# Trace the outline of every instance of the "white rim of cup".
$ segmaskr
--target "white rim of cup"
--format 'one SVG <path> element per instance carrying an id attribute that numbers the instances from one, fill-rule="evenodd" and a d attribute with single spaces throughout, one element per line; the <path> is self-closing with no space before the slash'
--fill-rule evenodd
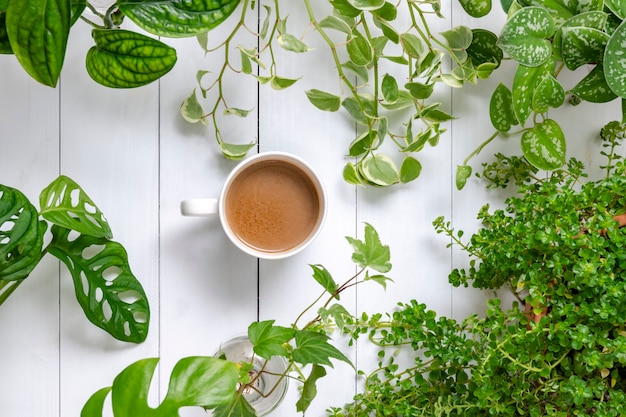
<path id="1" fill-rule="evenodd" d="M 279 151 L 266 151 L 255 154 L 246 159 L 233 169 L 227 178 L 221 191 L 218 203 L 219 204 L 218 213 L 223 229 L 233 244 L 246 253 L 261 259 L 271 259 L 273 260 L 286 258 L 294 255 L 302 251 L 312 243 L 320 233 L 325 222 L 327 210 L 327 197 L 325 189 L 320 177 L 306 161 L 298 156 L 287 152 Z M 259 159 L 281 160 L 289 162 L 296 162 L 313 180 L 313 182 L 321 198 L 320 216 L 314 231 L 302 242 L 297 246 L 289 250 L 282 252 L 264 252 L 253 248 L 240 241 L 229 226 L 226 220 L 225 200 L 225 195 L 228 188 L 227 185 L 244 169 Z"/>

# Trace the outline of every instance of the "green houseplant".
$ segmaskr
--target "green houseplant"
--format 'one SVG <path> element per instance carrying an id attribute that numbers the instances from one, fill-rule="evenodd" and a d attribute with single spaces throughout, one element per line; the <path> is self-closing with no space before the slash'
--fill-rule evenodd
<path id="1" fill-rule="evenodd" d="M 366 336 L 380 348 L 378 368 L 365 374 L 365 389 L 346 406 L 329 409 L 332 416 L 428 415 L 433 416 L 589 416 L 622 416 L 626 397 L 626 324 L 624 242 L 626 238 L 623 216 L 626 211 L 626 164 L 615 152 L 616 145 L 626 135 L 626 125 L 612 122 L 602 130 L 606 148 L 603 153 L 608 159 L 605 178 L 588 181 L 582 164 L 575 160 L 543 177 L 537 176 L 537 169 L 523 158 L 498 155 L 497 161 L 484 167 L 483 173 L 490 187 L 516 183 L 519 193 L 507 199 L 505 208 L 490 212 L 487 205 L 478 214 L 484 225 L 465 244 L 462 232 L 455 232 L 442 217 L 434 222 L 435 228 L 470 255 L 469 267 L 452 270 L 449 279 L 452 284 L 491 290 L 497 295 L 488 302 L 485 315 L 471 315 L 460 321 L 439 317 L 425 305 L 416 301 L 401 303 L 396 311 L 386 314 L 375 314 L 356 322 L 346 323 L 344 330 L 355 338 Z M 415 353 L 409 364 L 396 359 L 399 348 Z M 509 290 L 514 302 L 509 303 L 501 290 Z"/>
<path id="2" fill-rule="evenodd" d="M 40 211 L 35 207 L 22 192 L 14 188 L 0 184 L 0 305 L 5 302 L 33 271 L 43 257 L 48 253 L 59 259 L 69 268 L 74 284 L 76 297 L 86 316 L 93 323 L 121 341 L 137 343 L 143 342 L 147 338 L 150 316 L 149 302 L 141 284 L 132 273 L 126 251 L 120 243 L 112 240 L 111 228 L 100 210 L 78 184 L 68 177 L 60 175 L 40 193 Z M 44 248 L 44 240 L 49 224 L 52 237 Z"/>

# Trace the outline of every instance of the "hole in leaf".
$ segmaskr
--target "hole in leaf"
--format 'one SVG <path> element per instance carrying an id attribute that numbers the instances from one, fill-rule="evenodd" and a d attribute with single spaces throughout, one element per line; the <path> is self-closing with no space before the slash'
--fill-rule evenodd
<path id="1" fill-rule="evenodd" d="M 10 242 L 10 238 L 7 236 L 5 236 L 0 239 L 0 245 L 2 245 L 6 244 Z"/>
<path id="2" fill-rule="evenodd" d="M 15 224 L 16 223 L 12 220 L 8 220 L 0 224 L 0 231 L 6 232 L 10 231 L 14 228 Z"/>
<path id="3" fill-rule="evenodd" d="M 147 321 L 147 314 L 146 314 L 143 312 L 135 312 L 133 315 L 133 319 L 134 319 L 136 323 L 146 323 Z"/>
<path id="4" fill-rule="evenodd" d="M 57 193 L 59 194 L 53 194 L 51 197 L 51 201 L 49 202 L 49 206 L 53 206 L 57 207 L 62 205 L 64 195 L 67 189 L 67 186 L 63 186 L 63 188 Z M 57 199 L 56 204 L 53 200 L 55 196 Z"/>
<path id="5" fill-rule="evenodd" d="M 88 202 L 85 202 L 83 205 L 84 210 L 88 213 L 95 214 L 97 210 L 96 211 L 96 207 Z"/>
<path id="6" fill-rule="evenodd" d="M 71 206 L 74 207 L 78 207 L 80 200 L 80 189 L 73 189 L 70 193 L 70 198 Z"/>
<path id="7" fill-rule="evenodd" d="M 113 281 L 118 277 L 119 277 L 122 271 L 118 266 L 111 266 L 107 268 L 102 272 L 102 278 L 108 282 L 112 282 Z"/>
<path id="8" fill-rule="evenodd" d="M 1 200 L 4 194 L 4 191 L 0 190 L 0 198 Z"/>
<path id="9" fill-rule="evenodd" d="M 85 218 L 90 221 L 93 225 L 98 226 L 98 222 L 94 217 L 89 214 L 85 214 Z"/>
<path id="10" fill-rule="evenodd" d="M 130 326 L 129 322 L 127 320 L 124 324 L 124 333 L 126 336 L 130 336 L 131 335 Z"/>
<path id="11" fill-rule="evenodd" d="M 97 302 L 101 302 L 103 299 L 103 290 L 99 287 L 97 287 L 95 291 L 95 295 L 94 295 Z"/>
<path id="12" fill-rule="evenodd" d="M 103 245 L 91 245 L 85 248 L 84 248 L 81 255 L 82 255 L 83 259 L 88 260 L 93 258 L 99 254 L 104 250 L 105 246 Z"/>
<path id="13" fill-rule="evenodd" d="M 112 310 L 107 300 L 104 300 L 102 304 L 102 312 L 105 319 L 105 320 L 109 321 L 111 319 L 112 315 Z"/>
<path id="14" fill-rule="evenodd" d="M 70 230 L 67 236 L 67 240 L 68 242 L 72 242 L 76 240 L 81 234 L 78 232 L 74 230 Z"/>
<path id="15" fill-rule="evenodd" d="M 119 299 L 123 302 L 127 304 L 131 304 L 137 301 L 141 298 L 139 293 L 137 291 L 133 290 L 128 290 L 118 293 L 118 295 Z"/>

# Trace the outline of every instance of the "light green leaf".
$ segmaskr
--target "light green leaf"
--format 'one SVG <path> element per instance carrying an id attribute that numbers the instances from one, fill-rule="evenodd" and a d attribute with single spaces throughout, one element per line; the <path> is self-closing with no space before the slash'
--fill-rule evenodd
<path id="1" fill-rule="evenodd" d="M 316 386 L 317 380 L 327 375 L 325 368 L 317 364 L 313 364 L 311 371 L 309 375 L 304 382 L 302 388 L 301 394 L 299 399 L 296 403 L 296 412 L 304 412 L 306 411 L 317 394 L 317 388 Z"/>
<path id="2" fill-rule="evenodd" d="M 418 100 L 424 100 L 430 97 L 434 91 L 434 83 L 425 84 L 420 82 L 410 82 L 406 83 L 404 87 L 408 90 L 412 97 Z"/>
<path id="3" fill-rule="evenodd" d="M 322 265 L 314 265 L 310 265 L 313 271 L 313 278 L 323 287 L 325 291 L 339 299 L 339 295 L 335 294 L 337 289 L 337 284 L 328 270 Z"/>
<path id="4" fill-rule="evenodd" d="M 12 51 L 21 65 L 28 74 L 37 81 L 47 86 L 56 87 L 63 66 L 69 33 L 71 25 L 71 15 L 70 0 L 21 0 L 8 2 L 5 18 L 6 30 Z"/>
<path id="5" fill-rule="evenodd" d="M 508 132 L 513 125 L 517 125 L 519 124 L 513 108 L 512 93 L 504 84 L 500 83 L 494 91 L 491 97 L 489 110 L 491 123 L 499 132 Z"/>
<path id="6" fill-rule="evenodd" d="M 348 38 L 346 46 L 349 57 L 351 62 L 358 66 L 366 66 L 371 63 L 374 57 L 374 50 L 367 38 L 358 31 L 354 30 L 349 38 Z"/>
<path id="7" fill-rule="evenodd" d="M 561 85 L 554 76 L 550 75 L 542 80 L 537 87 L 532 99 L 532 110 L 538 113 L 546 113 L 550 107 L 557 108 L 563 104 L 565 99 L 565 91 Z"/>
<path id="8" fill-rule="evenodd" d="M 491 0 L 459 0 L 460 3 L 464 10 L 471 16 L 475 18 L 486 16 L 491 10 L 492 5 Z"/>
<path id="9" fill-rule="evenodd" d="M 382 186 L 387 186 L 395 184 L 399 181 L 399 175 L 398 170 L 394 162 L 387 156 L 383 154 L 378 154 L 376 155 L 370 156 L 362 161 L 360 172 L 363 178 L 375 185 Z"/>
<path id="10" fill-rule="evenodd" d="M 148 84 L 158 79 L 170 71 L 176 63 L 177 58 L 175 49 L 156 39 L 138 33 L 120 29 L 94 29 L 91 33 L 96 45 L 87 52 L 86 63 L 87 71 L 93 80 L 104 86 L 114 88 L 134 88 Z"/>
<path id="11" fill-rule="evenodd" d="M 45 188 L 40 194 L 39 199 L 41 210 L 41 215 L 47 220 L 62 227 L 77 231 L 82 234 L 98 237 L 112 238 L 112 233 L 109 225 L 102 212 L 76 182 L 66 176 L 61 175 Z"/>
<path id="12" fill-rule="evenodd" d="M 185 99 L 181 105 L 180 112 L 183 119 L 190 123 L 196 123 L 201 122 L 206 125 L 206 121 L 204 117 L 204 112 L 197 98 L 196 93 L 196 89 L 194 89 L 190 96 Z"/>
<path id="13" fill-rule="evenodd" d="M 467 165 L 457 165 L 455 184 L 458 190 L 462 190 L 466 184 L 467 181 L 472 174 L 472 170 L 471 166 Z"/>
<path id="14" fill-rule="evenodd" d="M 626 19 L 626 3 L 622 0 L 604 0 L 604 5 L 609 8 L 612 12 L 622 20 Z"/>
<path id="15" fill-rule="evenodd" d="M 211 417 L 257 417 L 257 413 L 244 396 L 243 394 L 237 393 L 234 398 L 232 402 L 228 404 L 219 406 L 212 410 Z"/>
<path id="16" fill-rule="evenodd" d="M 564 135 L 559 125 L 554 120 L 546 119 L 545 121 L 536 125 L 522 135 L 521 143 L 523 154 L 530 163 L 539 169 L 552 170 L 559 168 L 565 163 L 566 151 L 566 143 Z"/>
<path id="17" fill-rule="evenodd" d="M 349 156 L 359 156 L 376 148 L 378 144 L 378 132 L 376 131 L 367 130 L 353 140 L 349 147 Z"/>
<path id="18" fill-rule="evenodd" d="M 400 170 L 400 182 L 407 183 L 412 181 L 418 178 L 422 170 L 422 166 L 420 162 L 415 158 L 410 156 L 406 156 L 403 160 Z"/>
<path id="19" fill-rule="evenodd" d="M 237 144 L 229 143 L 222 141 L 220 144 L 220 148 L 223 154 L 227 159 L 234 160 L 240 160 L 244 158 L 247 154 L 249 150 L 256 146 L 256 142 L 252 142 L 247 144 Z"/>
<path id="20" fill-rule="evenodd" d="M 327 322 L 332 320 L 340 330 L 343 330 L 347 318 L 353 316 L 340 304 L 336 303 L 332 305 L 327 309 L 320 308 L 318 312 L 323 321 Z"/>
<path id="21" fill-rule="evenodd" d="M 362 66 L 359 66 L 350 61 L 347 62 L 342 64 L 342 67 L 351 71 L 362 80 L 363 80 L 366 84 L 369 78 L 369 73 L 367 68 Z"/>
<path id="22" fill-rule="evenodd" d="M 615 94 L 626 99 L 626 54 L 623 53 L 626 49 L 626 19 L 619 26 L 612 34 L 607 44 L 604 57 L 604 72 L 606 81 L 608 85 Z"/>
<path id="23" fill-rule="evenodd" d="M 360 185 L 360 186 L 364 185 L 363 180 L 360 175 L 354 164 L 348 162 L 344 168 L 342 175 L 344 180 L 349 184 L 356 185 Z"/>
<path id="24" fill-rule="evenodd" d="M 291 86 L 296 83 L 299 79 L 294 79 L 276 76 L 273 76 L 270 81 L 270 84 L 273 89 L 278 90 L 282 90 L 287 88 Z"/>
<path id="25" fill-rule="evenodd" d="M 333 367 L 332 363 L 329 359 L 337 359 L 345 362 L 354 368 L 352 363 L 340 350 L 328 343 L 329 337 L 323 334 L 312 331 L 300 331 L 295 334 L 296 347 L 293 351 L 293 360 L 302 365 L 311 364 L 327 365 Z"/>
<path id="26" fill-rule="evenodd" d="M 279 35 L 277 39 L 279 45 L 285 50 L 298 53 L 302 53 L 307 52 L 311 50 L 306 44 L 292 35 L 287 33 L 282 33 L 284 34 Z"/>
<path id="27" fill-rule="evenodd" d="M 369 275 L 369 272 L 366 272 L 366 277 L 365 275 L 364 281 L 373 281 L 377 283 L 383 287 L 385 290 L 386 288 L 387 282 L 393 282 L 393 280 L 392 279 L 381 274 L 371 275 Z"/>
<path id="28" fill-rule="evenodd" d="M 376 117 L 376 104 L 372 97 L 364 95 L 359 95 L 358 98 L 353 96 L 348 97 L 343 100 L 342 105 L 351 116 L 358 122 L 367 125 L 369 118 Z"/>
<path id="29" fill-rule="evenodd" d="M 290 340 L 294 337 L 294 329 L 280 326 L 274 326 L 274 319 L 265 321 L 252 323 L 248 328 L 248 337 L 253 346 L 254 352 L 261 357 L 268 360 L 274 356 L 287 356 L 287 351 L 282 345 Z"/>
<path id="30" fill-rule="evenodd" d="M 350 18 L 354 18 L 360 15 L 362 11 L 356 8 L 347 0 L 328 0 L 333 7 L 336 12 L 343 16 Z"/>
<path id="31" fill-rule="evenodd" d="M 341 99 L 339 96 L 323 91 L 316 89 L 312 89 L 305 92 L 305 93 L 310 102 L 316 107 L 321 110 L 326 111 L 335 112 L 340 108 L 341 104 Z"/>
<path id="32" fill-rule="evenodd" d="M 372 11 L 372 14 L 385 21 L 389 22 L 395 20 L 398 14 L 398 10 L 395 5 L 389 2 L 390 1 L 385 1 L 382 7 Z"/>
<path id="33" fill-rule="evenodd" d="M 243 118 L 247 117 L 252 110 L 248 110 L 230 107 L 229 107 L 224 110 L 224 114 L 227 115 L 232 115 L 237 116 Z"/>
<path id="34" fill-rule="evenodd" d="M 428 52 L 423 43 L 421 39 L 417 36 L 411 33 L 403 33 L 400 37 L 400 43 L 407 54 L 411 57 L 417 59 L 422 59 L 424 55 Z"/>
<path id="35" fill-rule="evenodd" d="M 239 4 L 241 0 L 222 0 L 218 1 L 212 0 L 171 0 L 165 2 L 161 0 L 127 0 L 118 2 L 119 9 L 131 20 L 141 28 L 148 32 L 156 35 L 174 38 L 179 37 L 191 37 L 215 28 L 229 17 Z"/>
<path id="36" fill-rule="evenodd" d="M 536 67 L 545 63 L 550 57 L 552 53 L 552 48 L 549 40 L 555 33 L 555 25 L 553 20 L 549 13 L 546 9 L 539 7 L 524 7 L 513 15 L 506 23 L 499 38 L 498 45 L 515 60 L 523 65 L 531 67 Z"/>
<path id="37" fill-rule="evenodd" d="M 568 69 L 573 70 L 588 63 L 595 63 L 601 61 L 610 35 L 598 29 L 581 27 L 563 27 L 562 32 L 561 56 Z"/>
<path id="38" fill-rule="evenodd" d="M 348 0 L 348 2 L 356 9 L 365 11 L 370 10 L 375 10 L 379 9 L 384 6 L 386 0 Z"/>
<path id="39" fill-rule="evenodd" d="M 257 64 L 260 68 L 265 69 L 266 67 L 264 63 L 258 58 L 258 53 L 257 48 L 255 48 L 247 49 L 240 45 L 236 48 L 240 49 L 241 53 L 246 55 L 250 60 Z"/>
<path id="40" fill-rule="evenodd" d="M 449 30 L 442 32 L 441 34 L 446 40 L 450 48 L 456 57 L 458 62 L 465 62 L 467 55 L 466 49 L 471 45 L 473 34 L 470 28 L 466 26 L 457 26 Z"/>
<path id="41" fill-rule="evenodd" d="M 343 33 L 347 35 L 352 35 L 352 30 L 348 24 L 344 20 L 332 15 L 330 15 L 321 20 L 319 23 L 322 28 L 336 30 Z"/>
<path id="42" fill-rule="evenodd" d="M 48 247 L 49 253 L 61 260 L 70 271 L 74 284 L 76 297 L 86 316 L 95 325 L 106 331 L 118 340 L 136 343 L 144 342 L 148 333 L 150 314 L 148 299 L 140 283 L 131 271 L 126 251 L 121 244 L 104 238 L 82 234 L 75 238 L 70 236 L 70 229 L 53 225 L 52 230 L 52 240 Z"/>
<path id="43" fill-rule="evenodd" d="M 618 97 L 610 88 L 606 80 L 603 67 L 601 65 L 597 65 L 569 92 L 584 100 L 595 103 L 603 103 L 611 101 Z"/>
<path id="44" fill-rule="evenodd" d="M 250 58 L 240 47 L 241 70 L 244 74 L 251 74 L 252 72 L 252 66 Z"/>
<path id="45" fill-rule="evenodd" d="M 391 41 L 395 44 L 398 44 L 400 40 L 400 36 L 396 30 L 390 24 L 383 20 L 378 19 L 374 21 L 375 25 L 380 28 L 383 34 L 385 39 Z M 382 55 L 382 48 L 381 48 L 378 55 Z"/>
<path id="46" fill-rule="evenodd" d="M 370 268 L 382 273 L 386 273 L 390 271 L 392 266 L 390 262 L 390 251 L 389 246 L 382 244 L 378 234 L 374 227 L 365 222 L 364 240 L 347 237 L 346 238 L 352 246 L 354 250 L 352 257 L 353 262 L 363 268 Z"/>

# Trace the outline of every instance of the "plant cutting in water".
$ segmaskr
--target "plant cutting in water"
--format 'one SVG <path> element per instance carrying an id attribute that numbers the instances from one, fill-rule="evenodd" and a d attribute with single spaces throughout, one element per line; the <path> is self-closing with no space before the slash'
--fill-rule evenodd
<path id="1" fill-rule="evenodd" d="M 39 213 L 20 190 L 0 184 L 0 305 L 6 301 L 31 273 L 48 252 L 63 262 L 68 268 L 72 277 L 78 302 L 89 320 L 119 340 L 137 343 L 143 342 L 147 338 L 150 315 L 148 300 L 141 284 L 132 273 L 126 251 L 120 243 L 113 241 L 111 229 L 103 214 L 77 183 L 65 176 L 60 176 L 41 192 Z M 44 242 L 49 222 L 51 226 L 51 241 L 44 247 Z"/>

